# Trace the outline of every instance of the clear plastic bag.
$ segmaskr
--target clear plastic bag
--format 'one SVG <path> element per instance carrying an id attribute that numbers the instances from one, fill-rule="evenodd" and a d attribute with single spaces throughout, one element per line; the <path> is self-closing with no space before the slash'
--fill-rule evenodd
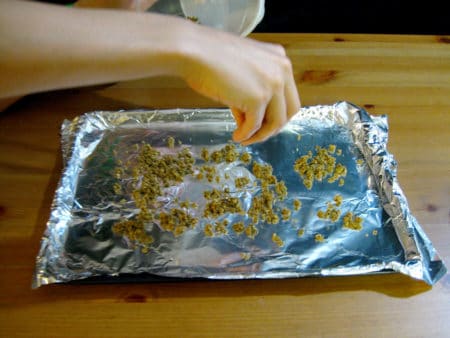
<path id="1" fill-rule="evenodd" d="M 251 33 L 264 16 L 264 0 L 242 0 L 238 1 L 234 0 L 158 0 L 151 7 L 147 9 L 148 11 L 180 16 L 196 21 L 200 24 L 239 35 L 246 36 Z"/>

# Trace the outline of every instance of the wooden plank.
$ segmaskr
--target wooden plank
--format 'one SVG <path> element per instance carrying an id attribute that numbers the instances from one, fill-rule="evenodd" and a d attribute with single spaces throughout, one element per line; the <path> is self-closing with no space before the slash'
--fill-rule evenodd
<path id="1" fill-rule="evenodd" d="M 20 101 L 0 116 L 0 337 L 190 337 L 276 336 L 347 337 L 448 337 L 450 333 L 450 278 L 448 274 L 432 287 L 398 274 L 387 275 L 228 282 L 198 282 L 112 285 L 54 285 L 31 290 L 31 280 L 36 256 L 62 167 L 59 132 L 62 121 L 88 111 L 142 108 L 213 107 L 220 105 L 195 93 L 178 79 L 159 77 L 115 84 L 32 95 Z M 450 142 L 450 41 L 448 37 L 421 36 L 339 34 L 253 34 L 252 38 L 284 45 L 293 63 L 297 84 L 304 105 L 327 104 L 345 100 L 364 107 L 372 114 L 387 114 L 390 128 L 388 149 L 399 163 L 398 177 L 412 211 L 445 261 L 450 263 Z"/>

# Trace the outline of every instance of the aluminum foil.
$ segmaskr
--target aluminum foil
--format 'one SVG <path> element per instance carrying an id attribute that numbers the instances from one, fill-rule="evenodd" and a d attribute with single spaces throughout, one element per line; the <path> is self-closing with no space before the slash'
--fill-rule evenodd
<path id="1" fill-rule="evenodd" d="M 164 154 L 186 146 L 196 159 L 195 166 L 202 166 L 201 149 L 216 150 L 228 144 L 235 126 L 231 113 L 225 109 L 130 111 L 111 112 L 101 111 L 87 113 L 71 121 L 64 121 L 62 128 L 62 151 L 65 165 L 53 202 L 50 215 L 37 257 L 33 286 L 37 287 L 48 284 L 90 279 L 97 276 L 115 277 L 116 282 L 124 281 L 124 276 L 133 276 L 222 279 L 273 278 L 350 275 L 391 272 L 399 272 L 433 285 L 446 273 L 445 266 L 417 221 L 410 212 L 407 201 L 396 178 L 397 162 L 387 150 L 388 130 L 387 116 L 371 116 L 363 109 L 345 101 L 328 106 L 304 107 L 278 135 L 260 144 L 237 149 L 251 153 L 253 162 L 270 164 L 277 179 L 284 181 L 288 190 L 287 199 L 279 202 L 278 209 L 291 206 L 295 198 L 303 202 L 300 210 L 292 212 L 290 219 L 276 224 L 259 223 L 256 238 L 235 234 L 230 228 L 226 235 L 205 236 L 205 227 L 209 220 L 204 218 L 201 211 L 205 206 L 204 191 L 215 186 L 216 182 L 206 183 L 185 176 L 183 183 L 166 188 L 159 210 L 170 210 L 176 201 L 188 198 L 199 205 L 192 213 L 201 220 L 196 227 L 177 237 L 159 226 L 158 221 L 148 222 L 144 229 L 155 239 L 147 253 L 143 252 L 126 238 L 113 232 L 112 228 L 119 220 L 135 218 L 139 210 L 128 192 L 118 196 L 111 187 L 118 181 L 114 176 L 114 167 L 136 156 L 136 144 L 148 143 Z M 316 181 L 310 191 L 292 167 L 298 157 L 334 144 L 341 154 L 335 158 L 348 169 L 344 185 Z M 230 186 L 234 177 L 246 177 L 252 182 L 256 181 L 249 164 L 237 162 L 216 164 L 218 174 L 229 177 Z M 324 210 L 337 194 L 342 196 L 341 217 L 335 222 L 317 217 L 318 211 Z M 257 185 L 234 193 L 247 211 L 253 197 L 261 193 Z M 342 216 L 346 211 L 363 218 L 362 230 L 344 229 Z M 226 214 L 223 218 L 228 220 L 230 225 L 239 220 L 250 223 L 247 215 Z M 169 136 L 178 142 L 173 150 L 166 145 Z M 274 233 L 283 241 L 282 246 L 277 245 L 272 239 Z"/>

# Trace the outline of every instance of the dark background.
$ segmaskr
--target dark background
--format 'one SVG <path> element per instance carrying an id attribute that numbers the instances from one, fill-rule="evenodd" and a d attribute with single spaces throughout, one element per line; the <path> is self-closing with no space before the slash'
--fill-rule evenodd
<path id="1" fill-rule="evenodd" d="M 348 0 L 265 0 L 265 16 L 259 25 L 255 28 L 254 32 L 292 32 L 315 33 L 369 33 L 392 34 L 427 34 L 446 35 L 450 34 L 450 9 L 445 8 L 450 6 L 450 1 L 421 0 L 415 1 L 386 1 L 362 0 L 358 1 Z"/>
<path id="2" fill-rule="evenodd" d="M 392 34 L 448 35 L 450 35 L 450 9 L 446 9 L 450 4 L 450 0 L 412 0 L 408 1 L 400 0 L 362 0 L 358 1 L 354 0 L 265 0 L 265 16 L 253 32 L 287 32 L 310 33 L 359 33 Z M 76 0 L 37 0 L 45 2 L 64 4 L 70 4 Z M 174 12 L 181 11 L 181 8 L 175 8 Z"/>

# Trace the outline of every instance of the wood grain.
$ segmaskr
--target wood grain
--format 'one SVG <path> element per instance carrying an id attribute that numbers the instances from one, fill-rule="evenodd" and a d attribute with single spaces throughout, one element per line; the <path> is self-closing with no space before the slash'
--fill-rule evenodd
<path id="1" fill-rule="evenodd" d="M 450 337 L 450 278 L 448 274 L 432 287 L 398 274 L 346 277 L 309 278 L 282 280 L 101 285 L 53 285 L 31 291 L 31 280 L 35 259 L 62 167 L 59 140 L 59 129 L 63 120 L 93 110 L 112 110 L 138 108 L 199 107 L 216 107 L 220 105 L 192 92 L 178 79 L 154 78 L 102 86 L 37 94 L 22 99 L 0 116 L 0 337 L 221 337 L 250 336 L 273 337 Z M 303 105 L 328 104 L 344 100 L 363 106 L 372 114 L 387 114 L 390 126 L 388 150 L 394 154 L 399 166 L 398 177 L 413 212 L 445 262 L 450 263 L 450 46 L 448 37 L 425 36 L 314 34 L 254 34 L 252 38 L 284 45 L 292 61 Z"/>

